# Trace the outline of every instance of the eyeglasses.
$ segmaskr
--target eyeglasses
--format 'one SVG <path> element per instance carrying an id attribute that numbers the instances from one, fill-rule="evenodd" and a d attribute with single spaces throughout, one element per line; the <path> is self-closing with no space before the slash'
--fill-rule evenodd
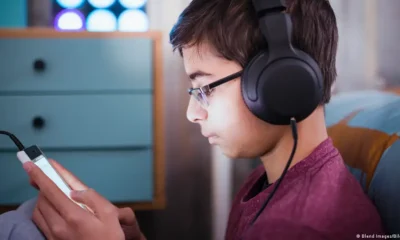
<path id="1" fill-rule="evenodd" d="M 204 108 L 208 108 L 209 104 L 207 97 L 210 95 L 214 88 L 227 82 L 237 78 L 241 76 L 243 71 L 240 71 L 235 73 L 209 84 L 202 87 L 196 88 L 189 88 L 188 91 L 189 95 L 193 96 L 201 105 Z"/>

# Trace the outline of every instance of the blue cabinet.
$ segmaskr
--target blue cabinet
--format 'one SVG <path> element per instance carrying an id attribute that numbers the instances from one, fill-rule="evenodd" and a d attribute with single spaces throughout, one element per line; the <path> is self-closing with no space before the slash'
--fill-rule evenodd
<path id="1" fill-rule="evenodd" d="M 0 3 L 0 28 L 22 28 L 27 26 L 28 12 L 28 1 L 26 0 L 1 0 Z"/>
<path id="2" fill-rule="evenodd" d="M 137 209 L 147 209 L 162 208 L 164 204 L 164 147 L 162 106 L 161 59 L 161 33 L 156 32 L 140 33 L 124 33 L 56 32 L 52 30 L 35 29 L 7 30 L 3 29 L 0 33 L 0 129 L 12 132 L 27 146 L 37 144 L 49 158 L 55 159 L 76 175 L 86 184 L 95 189 L 112 202 Z M 30 186 L 26 175 L 16 157 L 16 148 L 6 136 L 0 136 L 0 207 L 14 207 L 36 195 L 37 191 Z"/>

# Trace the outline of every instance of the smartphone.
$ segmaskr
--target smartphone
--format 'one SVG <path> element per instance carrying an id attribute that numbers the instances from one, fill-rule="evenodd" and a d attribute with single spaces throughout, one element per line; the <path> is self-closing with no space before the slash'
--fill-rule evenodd
<path id="1" fill-rule="evenodd" d="M 23 165 L 26 161 L 31 161 L 39 167 L 47 177 L 49 177 L 58 187 L 69 199 L 88 211 L 86 206 L 73 200 L 70 196 L 70 193 L 72 190 L 66 182 L 56 170 L 38 146 L 35 145 L 28 147 L 21 151 L 17 152 L 17 157 Z"/>

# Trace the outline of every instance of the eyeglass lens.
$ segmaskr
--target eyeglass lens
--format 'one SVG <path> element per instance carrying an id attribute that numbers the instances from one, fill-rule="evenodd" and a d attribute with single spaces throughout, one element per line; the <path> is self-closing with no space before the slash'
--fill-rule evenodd
<path id="1" fill-rule="evenodd" d="M 191 94 L 203 107 L 207 107 L 208 105 L 207 97 L 206 96 L 204 92 L 199 89 L 194 89 L 191 93 Z"/>

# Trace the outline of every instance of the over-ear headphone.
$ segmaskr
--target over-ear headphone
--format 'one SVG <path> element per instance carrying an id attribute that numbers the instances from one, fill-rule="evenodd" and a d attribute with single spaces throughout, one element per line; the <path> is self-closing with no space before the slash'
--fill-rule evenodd
<path id="1" fill-rule="evenodd" d="M 253 0 L 253 4 L 258 16 L 260 29 L 267 42 L 268 47 L 253 57 L 244 70 L 241 83 L 242 95 L 245 102 L 252 113 L 259 118 L 271 124 L 278 125 L 289 125 L 292 118 L 299 122 L 308 117 L 316 108 L 322 99 L 323 93 L 323 79 L 321 71 L 318 65 L 314 59 L 304 52 L 294 47 L 291 42 L 292 38 L 292 24 L 290 16 L 285 12 L 286 8 L 285 0 Z"/>

